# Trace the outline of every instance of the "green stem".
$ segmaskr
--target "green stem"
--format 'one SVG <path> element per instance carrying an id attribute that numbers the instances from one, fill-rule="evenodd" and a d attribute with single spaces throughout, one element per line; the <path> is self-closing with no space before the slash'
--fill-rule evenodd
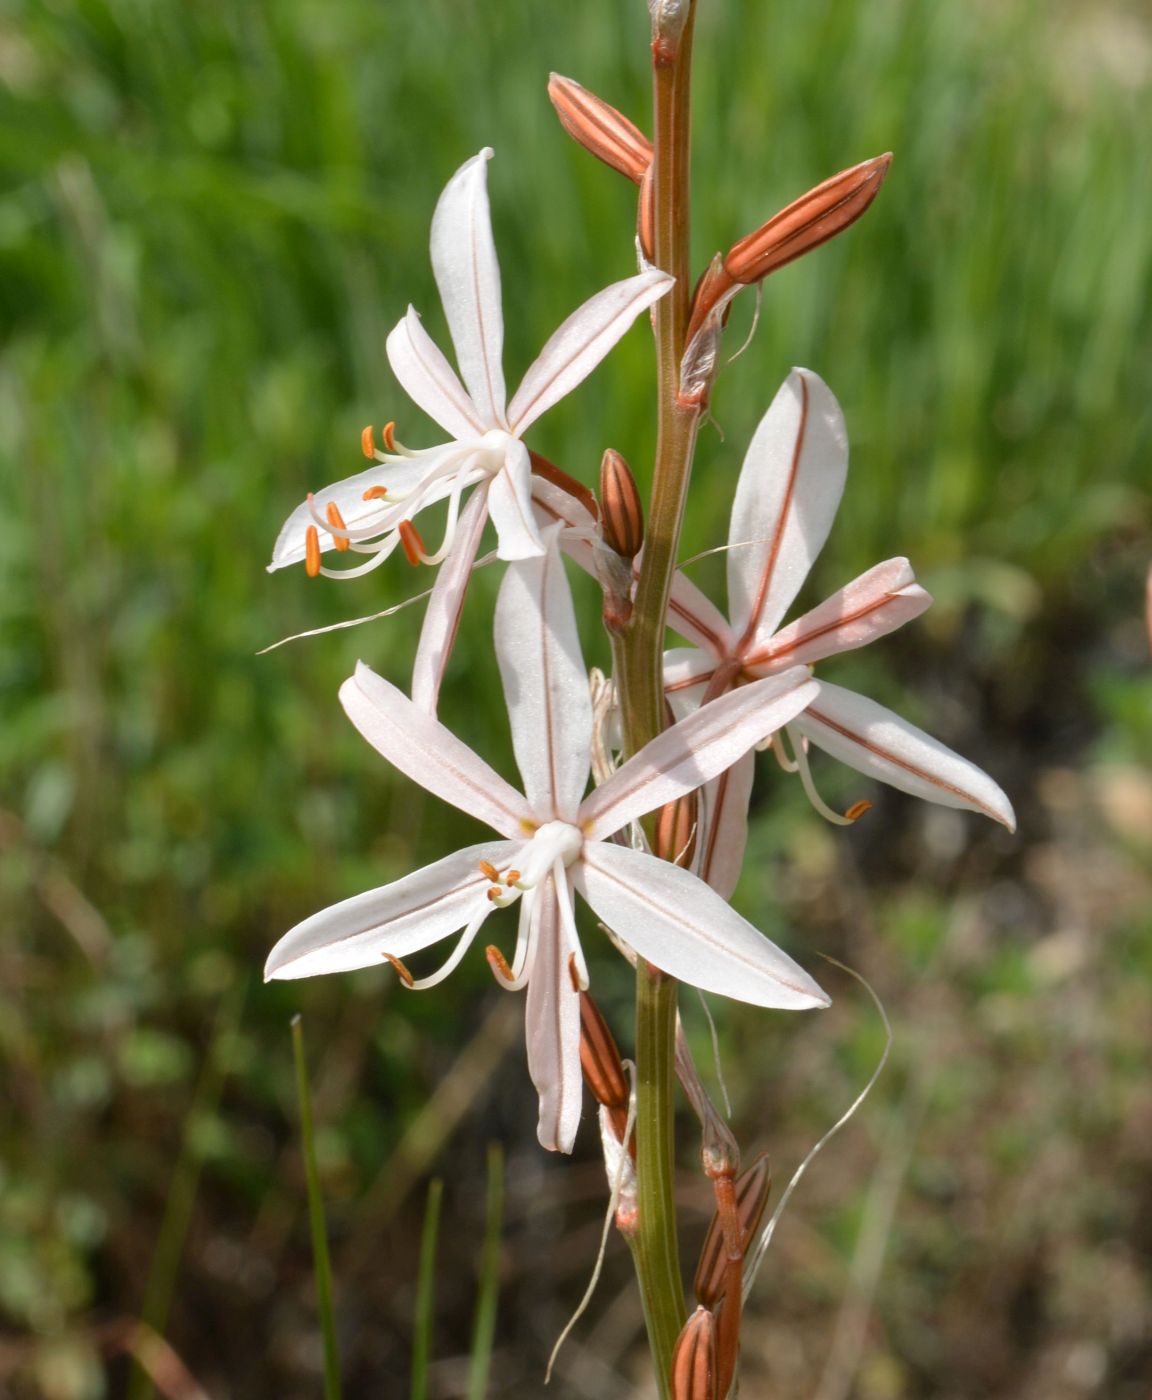
<path id="1" fill-rule="evenodd" d="M 651 506 L 648 514 L 642 563 L 630 625 L 613 643 L 627 752 L 634 753 L 664 728 L 663 651 L 666 609 L 677 556 L 700 410 L 679 403 L 679 371 L 690 304 L 690 192 L 689 85 L 694 9 L 675 43 L 654 42 L 653 230 L 655 264 L 676 278 L 672 291 L 655 306 L 658 383 L 658 434 Z M 668 1395 L 672 1354 L 685 1317 L 674 1204 L 674 1044 L 678 983 L 642 961 L 636 970 L 637 1227 L 634 1252 L 649 1338 L 661 1395 Z"/>

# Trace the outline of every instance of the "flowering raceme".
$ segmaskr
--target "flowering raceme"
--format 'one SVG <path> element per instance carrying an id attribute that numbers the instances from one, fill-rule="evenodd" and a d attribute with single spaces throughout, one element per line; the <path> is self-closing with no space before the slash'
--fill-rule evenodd
<path id="1" fill-rule="evenodd" d="M 545 412 L 582 382 L 646 308 L 666 293 L 673 279 L 654 268 L 609 286 L 584 303 L 553 334 L 507 404 L 502 363 L 503 331 L 499 269 L 491 228 L 485 169 L 493 151 L 486 148 L 456 171 L 441 196 L 432 221 L 431 248 L 433 268 L 460 369 L 463 384 L 411 308 L 387 338 L 387 355 L 393 371 L 410 398 L 450 435 L 449 443 L 422 450 L 404 449 L 386 429 L 384 453 L 375 449 L 366 430 L 364 446 L 379 464 L 314 494 L 291 514 L 277 538 L 270 571 L 305 560 L 310 573 L 352 578 L 378 567 L 401 543 L 412 563 L 437 564 L 457 551 L 457 574 L 464 579 L 489 514 L 497 532 L 499 558 L 513 560 L 540 554 L 542 548 L 531 502 L 531 461 L 521 436 Z M 429 553 L 412 522 L 420 510 L 447 499 L 449 521 L 440 547 Z M 335 571 L 321 565 L 321 553 L 333 549 L 369 555 L 361 565 Z M 462 495 L 471 487 L 478 488 L 461 514 Z"/>
<path id="2" fill-rule="evenodd" d="M 495 642 L 525 796 L 520 794 L 436 720 L 363 664 L 341 690 L 343 707 L 359 730 L 393 765 L 430 791 L 490 825 L 503 839 L 473 845 L 390 885 L 353 897 L 300 923 L 275 946 L 266 965 L 267 978 L 291 978 L 353 969 L 401 959 L 463 928 L 457 947 L 440 971 L 410 986 L 432 986 L 456 966 L 493 910 L 520 900 L 519 937 L 510 969 L 492 957 L 497 977 L 510 989 L 528 984 L 526 1018 L 529 1067 L 540 1096 L 539 1141 L 548 1148 L 570 1151 L 580 1114 L 579 990 L 588 980 L 572 909 L 574 889 L 635 952 L 666 973 L 711 991 L 761 1006 L 804 1009 L 828 1004 L 810 976 L 690 872 L 609 837 L 717 775 L 802 710 L 815 689 L 802 665 L 739 689 L 667 729 L 586 797 L 593 715 L 571 599 L 552 527 L 545 555 L 510 566 L 501 587 L 496 613 Z"/>

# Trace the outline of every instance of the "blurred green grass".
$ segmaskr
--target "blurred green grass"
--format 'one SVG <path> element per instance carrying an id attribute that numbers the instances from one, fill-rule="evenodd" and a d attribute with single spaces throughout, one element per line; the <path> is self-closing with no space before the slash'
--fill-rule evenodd
<path id="1" fill-rule="evenodd" d="M 101 1326 L 137 1311 L 180 1144 L 191 1141 L 205 1176 L 172 1335 L 216 1393 L 315 1393 L 316 1353 L 290 1340 L 309 1309 L 302 1180 L 292 1155 L 288 1013 L 303 1005 L 325 1050 L 316 1093 L 326 1182 L 348 1235 L 371 1227 L 361 1196 L 492 1002 L 475 964 L 430 998 L 397 999 L 386 975 L 249 991 L 243 1023 L 222 1045 L 212 1039 L 220 995 L 257 974 L 274 937 L 308 911 L 438 855 L 466 823 L 392 781 L 339 715 L 333 693 L 358 655 L 403 680 L 420 612 L 256 658 L 256 649 L 290 632 L 382 608 L 423 583 L 399 564 L 347 588 L 262 572 L 279 522 L 306 490 L 357 468 L 359 427 L 399 415 L 402 437 L 432 441 L 390 378 L 383 338 L 410 300 L 441 330 L 427 256 L 428 219 L 444 179 L 483 143 L 497 148 L 490 178 L 504 280 L 510 382 L 573 304 L 632 266 L 632 191 L 562 137 L 543 93 L 548 70 L 568 72 L 644 123 L 647 23 L 641 1 L 553 9 L 523 0 L 373 4 L 363 0 L 75 0 L 67 5 L 0 0 L 0 696 L 1 1050 L 11 1088 L 3 1118 L 0 1309 L 14 1342 L 2 1361 L 18 1396 L 115 1394 L 123 1359 L 103 1360 Z M 1004 776 L 1032 826 L 1021 847 L 978 833 L 970 854 L 956 855 L 956 828 L 894 803 L 837 857 L 789 788 L 761 819 L 743 906 L 841 948 L 857 912 L 836 895 L 848 876 L 909 942 L 865 941 L 898 1004 L 967 897 L 995 932 L 967 989 L 977 1015 L 1011 1040 L 1044 989 L 1028 939 L 1116 928 L 1115 963 L 1094 964 L 1092 1015 L 1118 1004 L 1115 1057 L 1139 1063 L 1152 933 L 1130 914 L 1143 798 L 1115 794 L 1149 741 L 1139 617 L 1149 518 L 1148 440 L 1152 398 L 1152 211 L 1146 172 L 1152 31 L 1137 5 L 700 0 L 695 160 L 699 262 L 828 173 L 887 148 L 897 157 L 879 202 L 857 229 L 768 282 L 754 342 L 723 376 L 701 450 L 686 549 L 717 543 L 749 432 L 791 363 L 812 365 L 843 401 L 853 439 L 853 478 L 812 596 L 887 555 L 906 552 L 939 602 L 915 632 L 847 669 Z M 532 444 L 587 480 L 608 441 L 644 473 L 652 451 L 650 348 L 638 329 L 584 390 L 547 417 Z M 493 760 L 509 763 L 486 621 L 496 578 L 479 576 L 444 710 Z M 467 1182 L 445 1209 L 479 1220 L 485 1134 L 529 1141 L 532 1109 L 517 1058 L 481 1087 Z M 409 1221 L 387 1280 L 375 1280 L 380 1338 L 347 1348 L 361 1377 L 402 1363 L 416 1235 Z M 918 1394 L 964 1352 L 960 1341 L 926 1357 L 901 1336 L 869 1395 Z M 1117 895 L 1088 918 L 1050 868 L 1062 840 L 1106 863 Z M 532 1394 L 555 1304 L 550 1292 L 519 1322 L 507 1393 Z M 835 1094 L 837 1038 L 871 1034 L 847 1025 L 821 1033 L 797 1062 Z M 208 1047 L 230 1066 L 220 1109 L 197 1114 L 193 1089 Z M 960 1074 L 934 1113 L 945 1145 L 969 1111 Z M 1094 1132 L 1102 1143 L 1132 1106 L 1130 1073 L 1104 1069 L 1118 1097 Z M 626 986 L 598 955 L 605 996 L 626 1032 Z M 1016 1092 L 1060 1060 L 1032 1050 Z M 815 1124 L 803 1113 L 773 1125 L 785 1143 Z M 763 1033 L 739 1013 L 729 1017 L 736 1047 Z M 897 1291 L 947 1266 L 912 1260 Z M 246 1319 L 260 1317 L 266 1348 L 251 1356 Z M 771 1032 L 775 1054 L 791 1054 L 791 1027 Z M 1101 816 L 1086 836 L 1067 803 Z M 1077 774 L 1072 800 L 1045 772 Z M 1075 1215 L 1073 1258 L 1093 1234 Z M 861 1206 L 848 1179 L 839 1211 Z"/>

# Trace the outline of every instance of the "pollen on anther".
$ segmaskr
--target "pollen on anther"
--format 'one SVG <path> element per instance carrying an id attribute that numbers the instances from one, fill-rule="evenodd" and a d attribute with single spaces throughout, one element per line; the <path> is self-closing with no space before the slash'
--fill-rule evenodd
<path id="1" fill-rule="evenodd" d="M 425 551 L 424 543 L 417 529 L 409 519 L 399 522 L 398 530 L 402 546 L 409 563 L 415 566 L 420 564 Z"/>
<path id="2" fill-rule="evenodd" d="M 403 962 L 397 957 L 386 952 L 382 953 L 384 959 L 388 961 L 404 984 L 409 987 L 413 986 L 414 982 L 414 978 Z"/>
<path id="3" fill-rule="evenodd" d="M 521 871 L 510 868 L 505 877 L 505 883 L 510 887 L 516 884 L 521 878 Z"/>
<path id="4" fill-rule="evenodd" d="M 386 451 L 390 453 L 395 453 L 396 449 L 396 444 L 394 435 L 395 425 L 395 421 L 390 421 L 384 425 L 381 431 L 382 438 Z"/>
<path id="5" fill-rule="evenodd" d="M 346 532 L 347 526 L 335 501 L 329 501 L 326 507 L 326 516 L 330 525 L 334 527 L 333 539 L 338 552 L 343 552 L 349 550 L 350 542 L 346 533 L 334 533 L 337 531 Z"/>
<path id="6" fill-rule="evenodd" d="M 364 427 L 361 434 L 361 447 L 363 455 L 370 460 L 375 460 L 374 431 L 373 425 L 369 424 Z"/>
<path id="7" fill-rule="evenodd" d="M 306 531 L 306 545 L 305 566 L 307 575 L 314 578 L 319 575 L 321 568 L 321 554 L 318 529 L 314 526 L 309 526 Z"/>
<path id="8" fill-rule="evenodd" d="M 861 799 L 848 808 L 844 813 L 845 818 L 851 822 L 855 822 L 873 808 L 873 803 L 866 799 Z"/>
<path id="9" fill-rule="evenodd" d="M 387 496 L 387 487 L 382 485 L 375 485 L 365 490 L 362 495 L 363 501 L 368 501 L 382 499 Z"/>
<path id="10" fill-rule="evenodd" d="M 482 860 L 477 864 L 480 871 L 487 877 L 490 882 L 498 883 L 500 879 L 499 873 L 496 867 L 490 862 L 486 860 Z"/>
<path id="11" fill-rule="evenodd" d="M 485 950 L 485 956 L 493 972 L 497 979 L 509 982 L 513 981 L 512 971 L 500 950 L 494 945 L 488 945 Z"/>

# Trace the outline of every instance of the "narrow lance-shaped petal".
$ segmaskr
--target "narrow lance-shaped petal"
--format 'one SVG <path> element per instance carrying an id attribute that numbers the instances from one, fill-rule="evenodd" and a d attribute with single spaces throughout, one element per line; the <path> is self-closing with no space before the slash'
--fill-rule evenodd
<path id="1" fill-rule="evenodd" d="M 458 441 L 482 435 L 489 425 L 463 386 L 446 358 L 426 331 L 416 310 L 410 305 L 406 315 L 392 330 L 386 340 L 386 353 L 393 372 L 408 396 L 442 428 Z"/>
<path id="2" fill-rule="evenodd" d="M 506 571 L 498 597 L 495 618 L 495 641 L 517 762 L 529 803 L 539 819 L 574 821 L 588 780 L 592 718 L 587 676 L 581 654 L 573 603 L 556 540 L 559 526 L 551 526 L 546 533 L 547 553 Z"/>
<path id="3" fill-rule="evenodd" d="M 696 788 L 728 768 L 763 739 L 799 714 L 815 695 L 815 684 L 803 667 L 742 687 L 699 709 L 653 739 L 588 796 L 580 810 L 580 820 L 590 841 L 602 839 L 639 817 Z"/>
<path id="4" fill-rule="evenodd" d="M 413 705 L 434 717 L 437 711 L 440 688 L 451 651 L 455 641 L 480 539 L 488 516 L 486 492 L 475 492 L 460 516 L 457 545 L 440 568 L 427 607 L 414 665 L 411 691 Z"/>
<path id="5" fill-rule="evenodd" d="M 497 868 L 506 865 L 517 848 L 516 843 L 490 841 L 466 848 L 397 881 L 342 901 L 301 922 L 280 939 L 267 959 L 264 978 L 283 980 L 381 965 L 387 955 L 402 959 L 452 934 L 493 909 L 487 893 L 490 881 L 479 868 L 482 860 Z"/>
<path id="6" fill-rule="evenodd" d="M 719 895 L 691 873 L 641 852 L 601 842 L 587 844 L 583 861 L 573 870 L 576 886 L 599 917 L 643 957 L 669 975 L 703 989 L 756 1005 L 786 1009 L 808 1009 L 829 1004 L 829 999 L 803 969 L 741 917 Z"/>
<path id="7" fill-rule="evenodd" d="M 433 268 L 462 376 L 486 426 L 504 427 L 506 394 L 502 367 L 503 335 L 500 276 L 491 227 L 486 167 L 494 152 L 487 147 L 455 173 L 440 198 L 432 222 L 431 249 Z"/>
<path id="8" fill-rule="evenodd" d="M 540 887 L 533 911 L 534 958 L 528 983 L 525 1022 L 529 1072 L 539 1095 L 538 1141 L 548 1150 L 571 1152 L 579 1122 L 582 1103 L 582 1077 L 580 1063 L 580 996 L 569 971 L 569 960 L 576 952 L 569 933 L 571 910 L 565 920 L 561 903 L 571 899 L 562 869 L 549 876 Z"/>
<path id="9" fill-rule="evenodd" d="M 838 403 L 822 380 L 809 370 L 793 369 L 755 432 L 740 475 L 732 513 L 727 560 L 732 625 L 747 641 L 773 632 L 788 609 L 825 542 L 843 493 L 848 461 L 847 435 Z"/>
<path id="10" fill-rule="evenodd" d="M 975 765 L 890 710 L 858 694 L 821 680 L 817 692 L 807 711 L 792 722 L 796 730 L 846 764 L 899 790 L 946 806 L 979 812 L 1015 831 L 1015 816 L 1010 802 L 998 785 Z"/>
<path id="11" fill-rule="evenodd" d="M 398 689 L 360 662 L 354 675 L 341 686 L 340 699 L 347 714 L 361 733 L 390 763 L 432 793 L 491 826 L 502 835 L 514 839 L 525 835 L 525 823 L 532 822 L 532 813 L 524 798 L 439 721 L 420 710 Z"/>

